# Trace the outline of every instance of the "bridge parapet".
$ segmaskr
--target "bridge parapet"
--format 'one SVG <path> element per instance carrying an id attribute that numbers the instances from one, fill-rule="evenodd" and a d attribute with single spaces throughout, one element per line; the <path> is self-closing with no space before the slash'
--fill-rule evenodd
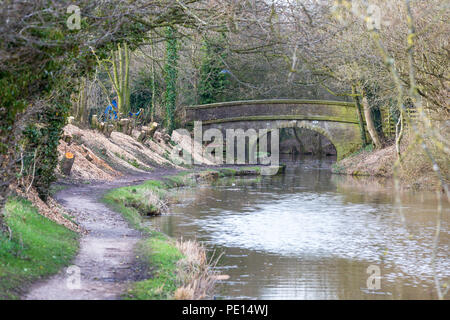
<path id="1" fill-rule="evenodd" d="M 221 123 L 239 121 L 278 120 L 299 120 L 328 121 L 350 123 L 358 123 L 355 107 L 353 103 L 334 101 L 308 100 L 278 99 L 274 100 L 258 100 L 238 101 L 218 103 L 186 107 L 186 116 L 187 122 L 201 121 L 205 124 Z"/>

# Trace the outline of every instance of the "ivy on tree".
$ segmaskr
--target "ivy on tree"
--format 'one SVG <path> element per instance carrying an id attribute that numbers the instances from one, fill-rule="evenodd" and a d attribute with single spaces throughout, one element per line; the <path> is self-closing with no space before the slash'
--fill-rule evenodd
<path id="1" fill-rule="evenodd" d="M 177 92 L 177 88 L 176 86 L 178 74 L 177 70 L 178 56 L 178 45 L 177 40 L 175 36 L 174 27 L 166 27 L 166 54 L 167 52 L 166 63 L 164 69 L 166 88 L 165 95 L 166 117 L 165 121 L 166 127 L 170 133 L 174 130 L 175 126 L 175 115 Z"/>
<path id="2" fill-rule="evenodd" d="M 204 56 L 201 67 L 200 74 L 200 82 L 198 87 L 199 101 L 200 104 L 206 104 L 223 101 L 223 94 L 229 82 L 223 61 L 225 58 L 224 48 L 218 44 L 214 44 L 206 40 L 202 49 L 204 52 Z"/>

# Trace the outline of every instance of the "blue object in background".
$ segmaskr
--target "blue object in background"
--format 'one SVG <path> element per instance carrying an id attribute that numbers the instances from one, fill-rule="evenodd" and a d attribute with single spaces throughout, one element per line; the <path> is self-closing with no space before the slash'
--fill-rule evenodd
<path id="1" fill-rule="evenodd" d="M 117 103 L 115 99 L 113 99 L 111 104 L 106 107 L 105 112 L 105 119 L 111 120 L 112 119 L 117 120 L 118 118 L 118 112 L 112 108 L 118 109 Z"/>
<path id="2" fill-rule="evenodd" d="M 135 116 L 138 117 L 140 115 L 141 111 L 141 109 L 136 113 L 129 112 L 129 116 L 131 117 Z"/>
<path id="3" fill-rule="evenodd" d="M 107 106 L 104 113 L 105 113 L 105 119 L 108 120 L 113 120 L 111 119 L 117 120 L 118 118 L 118 108 L 117 103 L 115 99 L 113 99 L 110 105 Z M 141 114 L 142 109 L 141 109 L 136 113 L 129 112 L 129 116 L 132 117 L 134 116 L 137 117 Z"/>

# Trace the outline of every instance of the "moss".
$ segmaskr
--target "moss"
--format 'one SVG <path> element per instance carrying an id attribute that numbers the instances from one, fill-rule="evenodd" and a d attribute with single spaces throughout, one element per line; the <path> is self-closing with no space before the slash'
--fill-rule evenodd
<path id="1" fill-rule="evenodd" d="M 373 144 L 369 144 L 364 147 L 363 147 L 351 154 L 348 156 L 351 157 L 356 156 L 362 153 L 363 152 L 373 152 L 374 146 L 373 148 Z"/>
<path id="2" fill-rule="evenodd" d="M 347 123 L 355 124 L 359 124 L 357 120 L 354 115 L 348 114 L 344 114 L 341 116 L 314 116 L 292 115 L 267 115 L 253 116 L 233 117 L 221 119 L 207 120 L 203 120 L 203 125 L 222 123 L 231 122 L 259 121 L 285 120 L 300 120 L 323 121 L 329 121 Z"/>
<path id="3" fill-rule="evenodd" d="M 236 169 L 228 168 L 223 168 L 219 169 L 219 176 L 222 177 L 231 177 L 236 175 L 237 174 L 237 170 Z"/>
<path id="4" fill-rule="evenodd" d="M 19 299 L 24 290 L 31 282 L 58 272 L 61 268 L 70 264 L 78 250 L 78 234 L 40 215 L 30 202 L 19 198 L 10 198 L 6 205 L 6 221 L 12 232 L 11 240 L 4 235 L 0 235 L 0 299 Z"/>
<path id="5" fill-rule="evenodd" d="M 146 166 L 141 166 L 136 159 L 131 159 L 127 158 L 123 155 L 119 153 L 115 152 L 114 154 L 121 159 L 125 161 L 134 167 L 138 169 L 140 169 L 149 172 L 153 171 L 153 168 Z M 150 159 L 144 159 L 148 161 L 148 162 L 152 162 L 152 160 Z M 154 160 L 153 163 L 155 163 Z"/>
<path id="6" fill-rule="evenodd" d="M 190 171 L 182 171 L 184 172 L 179 172 L 178 174 L 170 176 L 164 176 L 166 186 L 169 188 L 174 188 L 188 186 L 193 186 L 196 184 L 194 179 L 192 177 L 192 172 Z"/>

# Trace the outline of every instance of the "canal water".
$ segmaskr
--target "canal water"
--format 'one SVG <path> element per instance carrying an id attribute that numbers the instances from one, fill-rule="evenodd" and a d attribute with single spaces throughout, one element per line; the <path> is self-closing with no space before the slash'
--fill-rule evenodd
<path id="1" fill-rule="evenodd" d="M 442 285 L 446 281 L 450 286 L 450 262 L 449 255 L 450 239 L 449 224 L 450 208 L 448 203 L 443 206 L 439 243 L 433 260 L 433 244 L 438 216 L 436 194 L 424 192 L 407 192 L 396 197 L 391 181 L 335 175 L 330 170 L 334 158 L 315 159 L 303 157 L 296 159 L 282 159 L 288 166 L 285 174 L 269 177 L 232 179 L 221 181 L 219 185 L 179 190 L 176 196 L 178 204 L 172 205 L 170 214 L 151 219 L 151 223 L 165 233 L 176 238 L 195 239 L 200 241 L 217 256 L 222 254 L 217 266 L 218 271 L 231 277 L 218 284 L 216 298 L 225 299 L 436 299 L 435 274 Z"/>

